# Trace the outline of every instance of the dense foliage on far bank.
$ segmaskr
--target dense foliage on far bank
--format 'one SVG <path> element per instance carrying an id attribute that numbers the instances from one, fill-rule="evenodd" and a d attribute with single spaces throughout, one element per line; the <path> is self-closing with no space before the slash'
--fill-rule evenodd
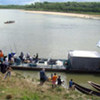
<path id="1" fill-rule="evenodd" d="M 50 11 L 63 12 L 67 12 L 82 13 L 89 13 L 87 14 L 91 13 L 94 14 L 92 13 L 96 14 L 100 14 L 100 2 L 64 2 L 60 3 L 56 2 L 57 3 L 49 2 L 45 2 L 41 3 L 37 2 L 38 3 L 27 5 L 0 5 L 0 8 L 7 9 L 22 9 L 31 10 L 35 10 Z"/>

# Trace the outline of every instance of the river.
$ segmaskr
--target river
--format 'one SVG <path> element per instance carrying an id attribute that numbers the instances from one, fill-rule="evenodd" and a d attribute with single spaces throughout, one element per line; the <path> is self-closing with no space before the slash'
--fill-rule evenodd
<path id="1" fill-rule="evenodd" d="M 97 46 L 96 48 L 96 44 L 100 39 L 100 20 L 92 19 L 81 18 L 64 16 L 56 15 L 39 14 L 33 13 L 29 13 L 19 10 L 11 10 L 5 9 L 7 10 L 1 9 L 0 12 L 0 49 L 2 49 L 5 54 L 6 54 L 12 51 L 17 53 L 18 54 L 22 51 L 25 53 L 29 52 L 32 56 L 37 53 L 39 54 L 39 57 L 48 58 L 67 58 L 68 51 L 71 50 L 82 50 L 97 51 L 99 52 L 100 50 Z M 10 20 L 14 20 L 15 22 L 16 23 L 9 24 L 5 24 L 3 23 Z"/>

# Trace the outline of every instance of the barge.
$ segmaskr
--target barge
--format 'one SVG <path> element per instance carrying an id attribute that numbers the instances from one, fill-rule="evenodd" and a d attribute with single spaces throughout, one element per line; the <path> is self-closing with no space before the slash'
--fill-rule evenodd
<path id="1" fill-rule="evenodd" d="M 86 51 L 74 50 L 70 50 L 68 54 L 68 59 L 54 59 L 50 60 L 50 59 L 39 58 L 37 63 L 29 63 L 17 65 L 15 64 L 16 65 L 12 65 L 13 70 L 14 69 L 21 70 L 37 70 L 35 71 L 39 70 L 38 71 L 42 69 L 43 68 L 45 68 L 47 72 L 48 71 L 69 72 L 84 73 L 100 73 L 100 54 L 98 52 L 94 51 Z"/>

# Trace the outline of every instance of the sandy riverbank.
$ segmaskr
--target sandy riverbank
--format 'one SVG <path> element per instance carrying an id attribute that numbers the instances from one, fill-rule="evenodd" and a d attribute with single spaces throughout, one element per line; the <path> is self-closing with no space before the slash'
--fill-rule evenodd
<path id="1" fill-rule="evenodd" d="M 92 15 L 84 14 L 70 13 L 65 13 L 59 12 L 55 12 L 41 11 L 25 11 L 24 9 L 24 12 L 31 13 L 36 13 L 43 14 L 56 15 L 68 16 L 75 17 L 83 18 L 96 19 L 100 19 L 100 15 Z"/>

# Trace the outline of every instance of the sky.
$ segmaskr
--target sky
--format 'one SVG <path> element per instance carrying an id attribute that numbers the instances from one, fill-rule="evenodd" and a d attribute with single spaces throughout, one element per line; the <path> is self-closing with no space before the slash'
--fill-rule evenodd
<path id="1" fill-rule="evenodd" d="M 36 2 L 42 2 L 46 1 L 51 2 L 65 2 L 69 1 L 82 2 L 100 2 L 100 0 L 0 0 L 0 5 L 8 5 L 12 4 L 17 5 L 21 5 L 30 4 Z"/>

